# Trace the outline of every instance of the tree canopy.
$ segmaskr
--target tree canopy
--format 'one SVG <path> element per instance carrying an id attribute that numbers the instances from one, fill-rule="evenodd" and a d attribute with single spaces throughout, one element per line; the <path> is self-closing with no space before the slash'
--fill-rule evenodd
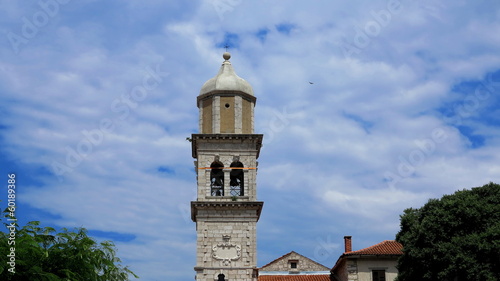
<path id="1" fill-rule="evenodd" d="M 83 281 L 94 280 L 118 281 L 129 280 L 129 276 L 138 277 L 126 267 L 121 266 L 121 260 L 115 255 L 116 251 L 113 243 L 109 241 L 98 243 L 87 235 L 86 229 L 80 227 L 73 230 L 64 229 L 58 233 L 52 227 L 41 227 L 40 222 L 34 221 L 21 228 L 16 225 L 15 238 L 9 240 L 11 231 L 8 233 L 0 232 L 0 280 L 27 280 L 38 281 L 79 280 Z M 15 269 L 11 269 L 13 264 L 8 263 L 15 259 Z M 7 227 L 11 224 L 4 223 Z M 11 248 L 15 248 L 14 253 Z M 12 259 L 13 254 L 16 256 Z"/>
<path id="2" fill-rule="evenodd" d="M 439 199 L 431 199 L 422 207 L 418 209 L 410 208 L 405 210 L 400 222 L 401 228 L 395 239 L 403 245 L 403 254 L 398 262 L 398 281 L 419 281 L 452 280 L 456 281 L 469 280 L 495 281 L 500 280 L 500 184 L 489 183 L 481 187 L 458 191 L 451 195 L 446 195 Z"/>

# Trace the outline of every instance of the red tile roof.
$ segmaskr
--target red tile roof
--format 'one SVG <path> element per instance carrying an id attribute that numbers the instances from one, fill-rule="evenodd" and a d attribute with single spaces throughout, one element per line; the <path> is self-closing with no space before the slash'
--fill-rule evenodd
<path id="1" fill-rule="evenodd" d="M 360 250 L 354 251 L 346 252 L 343 254 L 344 256 L 357 255 L 401 255 L 403 254 L 402 250 L 403 246 L 399 243 L 393 240 L 386 240 L 377 244 Z"/>
<path id="2" fill-rule="evenodd" d="M 258 277 L 258 281 L 330 281 L 329 275 L 261 275 Z"/>
<path id="3" fill-rule="evenodd" d="M 330 272 L 335 272 L 342 263 L 348 256 L 367 255 L 403 255 L 402 248 L 403 250 L 403 245 L 393 240 L 386 240 L 379 243 L 369 247 L 360 250 L 347 252 L 343 253 L 339 258 Z"/>

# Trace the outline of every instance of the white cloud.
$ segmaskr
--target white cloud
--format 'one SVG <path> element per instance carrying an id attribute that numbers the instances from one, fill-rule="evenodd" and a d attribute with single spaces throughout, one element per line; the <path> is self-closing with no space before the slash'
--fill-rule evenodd
<path id="1" fill-rule="evenodd" d="M 256 133 L 265 133 L 258 174 L 259 196 L 266 201 L 259 228 L 259 266 L 292 250 L 332 263 L 338 256 L 343 235 L 353 235 L 359 246 L 368 246 L 393 237 L 398 227 L 398 217 L 406 207 L 420 207 L 428 198 L 499 180 L 498 150 L 500 135 L 495 117 L 498 83 L 488 82 L 487 74 L 498 70 L 500 41 L 497 37 L 499 7 L 492 0 L 480 3 L 462 1 L 418 2 L 401 0 L 402 10 L 380 25 L 380 31 L 368 36 L 369 42 L 347 59 L 341 48 L 346 40 L 352 45 L 369 22 L 377 21 L 373 14 L 388 9 L 388 1 L 335 2 L 325 1 L 310 3 L 295 1 L 280 6 L 271 1 L 235 1 L 227 10 L 218 10 L 209 0 L 196 3 L 150 1 L 126 4 L 111 2 L 105 6 L 95 0 L 68 5 L 15 54 L 8 39 L 0 47 L 0 94 L 3 98 L 0 113 L 2 153 L 27 167 L 39 166 L 51 172 L 54 161 L 67 166 L 68 149 L 76 150 L 89 139 L 81 132 L 99 130 L 102 120 L 111 120 L 115 126 L 60 178 L 46 173 L 33 174 L 36 181 L 24 187 L 22 203 L 54 215 L 41 218 L 65 227 L 84 226 L 90 229 L 135 235 L 135 240 L 116 243 L 125 262 L 145 280 L 173 279 L 192 280 L 195 257 L 195 231 L 189 215 L 189 201 L 194 199 L 196 186 L 190 144 L 184 139 L 198 129 L 196 97 L 202 84 L 218 72 L 226 33 L 237 35 L 238 44 L 230 46 L 231 60 L 237 73 L 252 84 L 258 100 L 256 107 Z M 125 105 L 123 96 L 131 94 L 157 66 L 165 75 L 144 99 Z M 36 7 L 22 7 L 6 3 L 5 31 L 22 29 L 20 17 L 34 14 Z M 488 83 L 491 96 L 465 112 L 457 111 L 456 105 L 465 107 L 479 82 Z M 459 123 L 485 139 L 477 148 Z M 388 171 L 401 178 L 391 187 L 384 179 Z M 448 137 L 442 143 L 433 139 L 437 130 Z M 318 238 L 329 242 L 322 249 Z M 286 32 L 279 27 L 284 24 L 291 28 Z M 291 231 L 300 237 L 286 238 Z M 317 256 L 318 248 L 327 256 Z"/>

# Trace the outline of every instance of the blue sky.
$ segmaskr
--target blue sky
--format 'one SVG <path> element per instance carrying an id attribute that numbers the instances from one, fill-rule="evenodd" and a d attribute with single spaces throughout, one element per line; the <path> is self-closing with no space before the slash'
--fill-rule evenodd
<path id="1" fill-rule="evenodd" d="M 198 131 L 196 98 L 203 83 L 218 72 L 227 43 L 235 71 L 252 85 L 257 96 L 255 130 L 265 135 L 258 170 L 258 198 L 266 203 L 258 227 L 258 266 L 294 250 L 331 268 L 343 250 L 343 235 L 353 235 L 353 249 L 360 249 L 394 237 L 399 228 L 399 216 L 405 208 L 422 206 L 427 200 L 462 189 L 500 181 L 500 2 L 492 0 L 474 1 L 387 0 L 381 1 L 258 1 L 236 0 L 188 1 L 146 1 L 47 0 L 23 2 L 0 0 L 0 98 L 0 176 L 7 184 L 7 173 L 16 173 L 18 180 L 18 216 L 21 221 L 39 220 L 54 227 L 86 227 L 95 238 L 115 240 L 120 258 L 144 280 L 193 280 L 195 260 L 195 225 L 190 219 L 189 202 L 195 199 L 196 180 L 190 144 L 185 138 Z M 4 209 L 8 195 L 5 187 L 1 204 Z"/>

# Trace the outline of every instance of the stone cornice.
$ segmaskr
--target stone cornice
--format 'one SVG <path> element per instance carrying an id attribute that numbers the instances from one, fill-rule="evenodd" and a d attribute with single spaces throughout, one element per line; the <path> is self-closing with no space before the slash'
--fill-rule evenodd
<path id="1" fill-rule="evenodd" d="M 197 220 L 198 210 L 256 210 L 256 218 L 258 222 L 260 216 L 263 206 L 264 202 L 260 201 L 226 201 L 228 202 L 222 201 L 191 201 L 191 218 L 195 223 Z"/>
<path id="2" fill-rule="evenodd" d="M 250 141 L 255 142 L 255 149 L 257 152 L 256 158 L 259 158 L 260 150 L 262 146 L 263 134 L 192 134 L 191 140 L 192 146 L 192 157 L 197 159 L 197 151 L 198 145 L 197 147 L 198 142 L 209 141 L 226 141 L 230 140 L 239 141 L 249 140 Z"/>

